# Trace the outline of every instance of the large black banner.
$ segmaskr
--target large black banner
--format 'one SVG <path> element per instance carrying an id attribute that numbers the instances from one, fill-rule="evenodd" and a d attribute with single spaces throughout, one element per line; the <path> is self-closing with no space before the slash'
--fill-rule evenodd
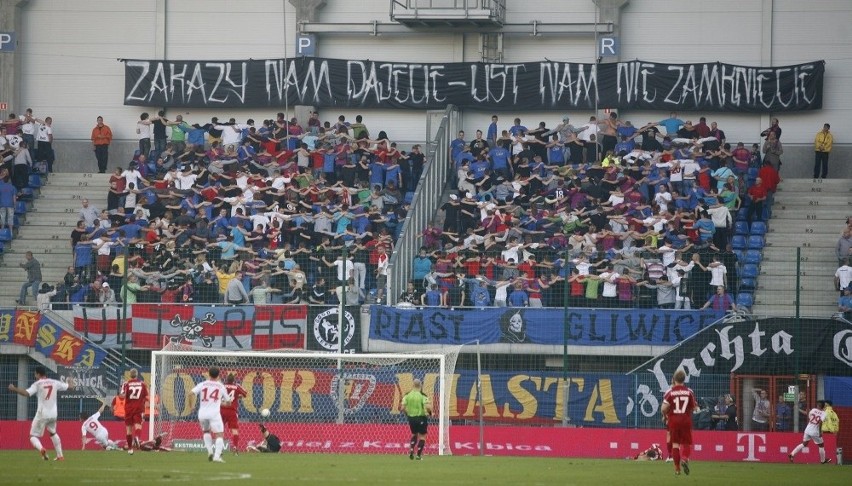
<path id="1" fill-rule="evenodd" d="M 505 63 L 410 63 L 312 58 L 228 61 L 189 61 L 125 60 L 125 105 L 208 108 L 252 108 L 309 105 L 322 107 L 440 109 L 449 104 L 472 109 L 549 110 L 595 109 L 596 104 L 601 108 L 659 110 L 747 112 L 781 112 L 821 109 L 825 61 L 778 67 L 750 67 L 719 63 L 669 64 L 640 61 L 599 64 L 551 62 Z"/>
<path id="2" fill-rule="evenodd" d="M 335 352 L 339 350 L 340 335 L 339 306 L 309 306 L 307 320 L 307 349 L 311 350 Z M 361 349 L 360 314 L 360 306 L 345 306 L 342 323 L 343 353 L 359 353 Z"/>
<path id="3" fill-rule="evenodd" d="M 662 386 L 668 384 L 673 373 L 681 367 L 691 376 L 699 376 L 703 374 L 767 374 L 771 375 L 808 374 L 823 374 L 837 376 L 848 376 L 852 371 L 852 327 L 842 321 L 827 319 L 802 319 L 800 324 L 791 318 L 770 318 L 759 320 L 745 320 L 738 322 L 720 322 L 705 329 L 664 354 L 645 363 L 632 372 L 652 372 Z"/>

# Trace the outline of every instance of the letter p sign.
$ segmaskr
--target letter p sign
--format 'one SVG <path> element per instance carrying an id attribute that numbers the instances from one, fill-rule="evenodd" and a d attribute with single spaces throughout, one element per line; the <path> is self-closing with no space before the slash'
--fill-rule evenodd
<path id="1" fill-rule="evenodd" d="M 599 57 L 618 57 L 620 52 L 619 37 L 611 36 L 603 36 L 599 37 L 598 52 Z"/>
<path id="2" fill-rule="evenodd" d="M 0 52 L 11 52 L 15 50 L 16 44 L 15 37 L 15 33 L 11 32 L 0 32 Z"/>
<path id="3" fill-rule="evenodd" d="M 298 34 L 296 41 L 296 50 L 297 56 L 314 57 L 316 54 L 316 35 L 312 34 Z"/>

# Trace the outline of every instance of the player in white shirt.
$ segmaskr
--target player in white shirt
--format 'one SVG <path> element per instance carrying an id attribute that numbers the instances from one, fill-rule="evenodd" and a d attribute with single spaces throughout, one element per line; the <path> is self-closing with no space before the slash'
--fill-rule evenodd
<path id="1" fill-rule="evenodd" d="M 821 429 L 821 425 L 827 415 L 824 410 L 825 402 L 821 400 L 817 402 L 817 408 L 812 408 L 808 414 L 808 423 L 803 435 L 802 443 L 798 445 L 788 456 L 789 461 L 793 462 L 796 455 L 804 449 L 812 439 L 817 445 L 821 464 L 831 463 L 831 459 L 826 457 Z"/>
<path id="2" fill-rule="evenodd" d="M 198 417 L 203 433 L 203 440 L 208 452 L 208 460 L 215 462 L 225 462 L 221 457 L 224 446 L 223 434 L 224 430 L 224 424 L 221 417 L 220 408 L 222 403 L 229 403 L 227 389 L 218 379 L 220 370 L 216 367 L 211 367 L 208 372 L 209 379 L 198 384 L 192 389 L 192 393 L 198 397 L 199 405 Z M 214 447 L 213 436 L 215 436 L 215 449 Z"/>
<path id="3" fill-rule="evenodd" d="M 47 452 L 41 442 L 41 438 L 46 428 L 50 435 L 56 454 L 56 461 L 64 460 L 60 438 L 56 430 L 56 423 L 58 414 L 57 405 L 57 395 L 59 391 L 65 391 L 69 389 L 69 385 L 64 382 L 48 378 L 46 368 L 38 365 L 35 370 L 36 381 L 27 389 L 23 389 L 11 384 L 7 386 L 9 390 L 24 397 L 30 397 L 37 394 L 38 406 L 30 431 L 30 441 L 33 446 L 41 455 L 44 460 L 48 460 Z"/>
<path id="4" fill-rule="evenodd" d="M 81 429 L 82 437 L 82 450 L 85 450 L 86 444 L 90 441 L 87 437 L 87 433 L 92 435 L 96 443 L 104 449 L 109 450 L 116 450 L 119 448 L 116 442 L 109 440 L 108 431 L 100 422 L 99 419 L 107 405 L 104 401 L 97 412 L 87 418 L 84 413 L 80 415 L 83 422 Z"/>

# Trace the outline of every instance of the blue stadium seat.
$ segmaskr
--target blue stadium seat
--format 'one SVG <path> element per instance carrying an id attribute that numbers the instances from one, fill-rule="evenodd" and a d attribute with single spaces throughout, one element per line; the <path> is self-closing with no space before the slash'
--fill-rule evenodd
<path id="1" fill-rule="evenodd" d="M 34 189 L 42 187 L 44 183 L 42 176 L 39 174 L 34 173 L 29 176 L 28 185 L 29 187 Z"/>
<path id="2" fill-rule="evenodd" d="M 17 215 L 24 215 L 27 213 L 27 209 L 26 202 L 22 200 L 18 200 L 15 206 L 15 209 L 14 214 Z"/>
<path id="3" fill-rule="evenodd" d="M 739 220 L 735 222 L 734 229 L 734 235 L 749 235 L 749 226 L 747 221 L 739 221 Z"/>
<path id="4" fill-rule="evenodd" d="M 767 227 L 765 222 L 761 221 L 756 221 L 752 223 L 750 230 L 750 235 L 756 235 L 761 236 L 765 235 L 767 231 Z"/>
<path id="5" fill-rule="evenodd" d="M 748 237 L 747 244 L 747 249 L 757 249 L 759 250 L 763 248 L 765 244 L 763 236 L 756 235 L 752 235 Z"/>
<path id="6" fill-rule="evenodd" d="M 743 279 L 757 279 L 759 273 L 759 269 L 757 265 L 753 264 L 744 264 L 740 272 L 740 277 Z"/>
<path id="7" fill-rule="evenodd" d="M 17 199 L 20 201 L 32 201 L 34 198 L 34 193 L 33 189 L 29 187 L 26 187 L 21 189 Z"/>
<path id="8" fill-rule="evenodd" d="M 756 287 L 756 280 L 752 278 L 742 278 L 739 283 L 739 291 L 748 290 L 754 290 Z"/>
<path id="9" fill-rule="evenodd" d="M 406 192 L 404 196 L 404 203 L 407 204 L 411 204 L 412 201 L 414 196 L 414 192 L 412 191 L 410 192 Z"/>
<path id="10" fill-rule="evenodd" d="M 762 254 L 760 250 L 752 249 L 748 249 L 745 253 L 742 263 L 747 264 L 759 265 L 762 260 Z"/>
<path id="11" fill-rule="evenodd" d="M 746 241 L 745 236 L 739 235 L 735 235 L 732 239 L 732 248 L 735 250 L 745 250 L 747 245 Z"/>
<path id="12" fill-rule="evenodd" d="M 740 308 L 751 309 L 754 303 L 753 294 L 749 293 L 742 292 L 737 295 L 736 302 L 737 307 Z"/>
<path id="13" fill-rule="evenodd" d="M 736 221 L 743 221 L 747 222 L 748 218 L 748 212 L 747 207 L 743 206 L 737 211 L 736 216 Z"/>
<path id="14" fill-rule="evenodd" d="M 4 243 L 12 241 L 13 237 L 12 231 L 7 228 L 4 228 L 0 229 L 0 242 Z"/>

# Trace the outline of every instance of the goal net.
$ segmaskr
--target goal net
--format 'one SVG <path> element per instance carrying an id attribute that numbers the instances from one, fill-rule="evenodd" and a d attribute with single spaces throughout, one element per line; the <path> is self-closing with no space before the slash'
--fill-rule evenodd
<path id="1" fill-rule="evenodd" d="M 150 413 L 149 434 L 151 438 L 162 436 L 165 444 L 180 450 L 199 450 L 203 448 L 200 427 L 197 420 L 197 400 L 190 390 L 205 379 L 210 366 L 218 366 L 222 382 L 230 373 L 248 394 L 238 404 L 240 438 L 239 450 L 248 443 L 262 440 L 259 423 L 280 438 L 282 452 L 408 453 L 410 434 L 405 416 L 400 410 L 402 397 L 411 390 L 415 379 L 421 380 L 423 393 L 427 395 L 433 410 L 427 444 L 429 453 L 449 455 L 449 395 L 459 348 L 399 354 L 337 354 L 293 351 L 253 352 L 215 351 L 171 344 L 152 354 L 151 387 L 154 404 Z M 230 446 L 231 434 L 226 425 L 225 440 Z M 265 409 L 271 412 L 266 418 L 260 413 Z"/>

